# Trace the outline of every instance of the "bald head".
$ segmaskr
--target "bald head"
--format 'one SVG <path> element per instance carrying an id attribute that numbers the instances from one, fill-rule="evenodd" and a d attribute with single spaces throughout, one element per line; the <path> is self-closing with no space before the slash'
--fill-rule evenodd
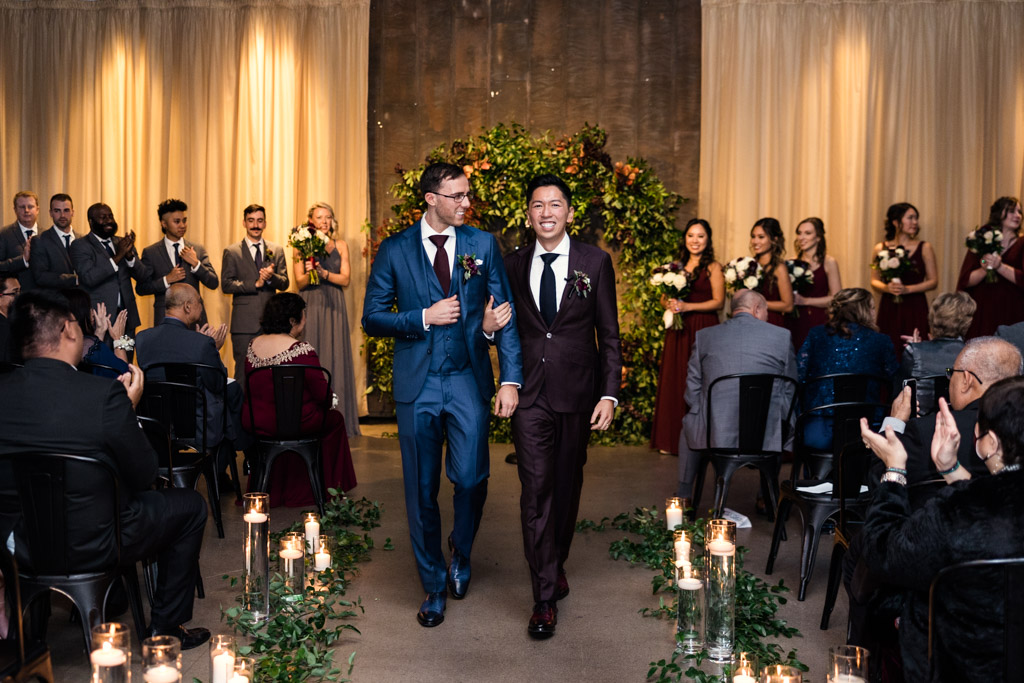
<path id="1" fill-rule="evenodd" d="M 747 313 L 762 321 L 767 321 L 767 306 L 765 298 L 759 293 L 748 289 L 741 289 L 734 294 L 731 304 L 731 309 L 733 314 L 740 313 Z"/>
<path id="2" fill-rule="evenodd" d="M 1013 345 L 1002 339 L 988 336 L 975 338 L 967 342 L 955 361 L 953 375 L 950 380 L 950 403 L 954 409 L 960 410 L 979 398 L 996 382 L 1002 379 L 1021 375 L 1023 370 L 1021 352 Z"/>
<path id="3" fill-rule="evenodd" d="M 185 283 L 175 283 L 168 288 L 165 295 L 166 314 L 184 322 L 190 326 L 200 319 L 202 311 L 202 304 L 198 293 L 194 287 Z"/>

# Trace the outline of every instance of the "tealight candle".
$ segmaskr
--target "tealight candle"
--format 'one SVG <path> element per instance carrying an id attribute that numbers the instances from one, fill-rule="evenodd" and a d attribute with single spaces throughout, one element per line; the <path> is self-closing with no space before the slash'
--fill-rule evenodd
<path id="1" fill-rule="evenodd" d="M 146 670 L 143 674 L 145 683 L 179 683 L 181 679 L 180 671 L 175 667 L 165 664 L 152 667 Z"/>
<path id="2" fill-rule="evenodd" d="M 690 543 L 684 530 L 678 530 L 675 532 L 674 551 L 676 562 L 683 561 L 689 562 L 690 557 Z"/>
<path id="3" fill-rule="evenodd" d="M 667 528 L 672 531 L 677 526 L 681 525 L 683 521 L 683 516 L 682 503 L 680 498 L 675 497 L 666 499 L 666 512 L 665 510 Z"/>
<path id="4" fill-rule="evenodd" d="M 315 512 L 310 512 L 305 514 L 304 530 L 305 534 L 306 546 L 310 553 L 314 553 L 316 549 L 320 546 L 319 538 L 320 528 L 319 518 Z"/>
<path id="5" fill-rule="evenodd" d="M 268 515 L 264 513 L 255 511 L 251 511 L 243 515 L 244 521 L 251 524 L 260 524 L 268 521 Z"/>
<path id="6" fill-rule="evenodd" d="M 700 579 L 692 577 L 692 566 L 690 562 L 687 562 L 676 565 L 680 573 L 677 583 L 678 588 L 683 590 L 694 591 L 699 590 L 703 587 L 703 583 Z"/>
<path id="7" fill-rule="evenodd" d="M 99 648 L 91 652 L 90 657 L 91 663 L 97 666 L 110 667 L 123 666 L 127 660 L 127 655 L 122 649 L 115 647 L 109 642 L 103 642 Z"/>
<path id="8" fill-rule="evenodd" d="M 722 556 L 735 554 L 735 545 L 724 538 L 718 537 L 708 543 L 707 550 L 713 555 L 717 555 Z"/>

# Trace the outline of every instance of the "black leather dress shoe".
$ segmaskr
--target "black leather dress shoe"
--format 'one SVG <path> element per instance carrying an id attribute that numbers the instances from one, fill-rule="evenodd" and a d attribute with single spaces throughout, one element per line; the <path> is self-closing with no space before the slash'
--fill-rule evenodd
<path id="1" fill-rule="evenodd" d="M 553 602 L 543 601 L 535 604 L 528 626 L 528 632 L 531 638 L 538 639 L 547 639 L 554 635 L 557 622 L 557 608 Z"/>
<path id="2" fill-rule="evenodd" d="M 563 570 L 559 570 L 556 585 L 556 600 L 562 600 L 569 594 L 570 590 L 565 571 Z"/>
<path id="3" fill-rule="evenodd" d="M 451 561 L 448 569 L 447 578 L 448 589 L 454 599 L 462 599 L 465 597 L 471 577 L 471 572 L 469 559 L 464 556 L 455 548 L 453 540 L 449 535 L 448 542 L 449 548 L 451 552 Z"/>
<path id="4" fill-rule="evenodd" d="M 161 635 L 177 637 L 181 642 L 181 651 L 192 649 L 206 643 L 210 638 L 210 631 L 205 628 L 199 627 L 188 629 L 183 626 L 178 626 L 165 629 L 154 627 L 150 627 L 147 632 L 147 637 L 151 637 Z"/>
<path id="5" fill-rule="evenodd" d="M 433 627 L 441 624 L 444 620 L 444 614 L 446 606 L 446 593 L 442 592 L 428 593 L 417 614 L 417 619 L 421 626 L 428 627 Z"/>

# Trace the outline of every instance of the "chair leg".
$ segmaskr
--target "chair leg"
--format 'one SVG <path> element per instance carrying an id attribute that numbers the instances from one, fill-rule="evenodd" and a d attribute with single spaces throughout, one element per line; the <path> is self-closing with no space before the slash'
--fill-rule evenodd
<path id="1" fill-rule="evenodd" d="M 727 496 L 731 478 L 731 473 L 716 477 L 716 487 L 714 509 L 715 518 L 721 518 Z"/>
<path id="2" fill-rule="evenodd" d="M 108 582 L 104 587 L 99 581 L 95 582 L 68 584 L 60 588 L 70 598 L 78 614 L 81 623 L 86 652 L 91 652 L 91 628 L 103 622 L 106 599 L 113 582 Z"/>
<path id="3" fill-rule="evenodd" d="M 812 511 L 805 512 L 801 509 L 804 525 L 801 553 L 800 585 L 798 592 L 798 601 L 804 601 L 806 589 L 813 571 L 822 526 L 830 515 L 823 508 L 816 508 Z"/>
<path id="4" fill-rule="evenodd" d="M 203 461 L 203 472 L 207 487 L 210 508 L 215 522 L 218 538 L 224 538 L 225 536 L 220 503 L 219 488 L 217 473 L 217 468 L 214 462 L 214 458 L 209 455 L 205 455 Z"/>
<path id="5" fill-rule="evenodd" d="M 325 500 L 324 485 L 322 473 L 322 467 L 319 461 L 318 452 L 308 457 L 303 457 L 306 465 L 308 475 L 319 514 L 322 518 L 325 513 Z"/>
<path id="6" fill-rule="evenodd" d="M 143 637 L 146 630 L 146 621 L 137 574 L 136 565 L 133 564 L 129 567 L 124 567 L 122 571 L 122 578 L 128 597 L 133 619 L 140 644 L 145 638 Z"/>
<path id="7" fill-rule="evenodd" d="M 233 449 L 229 455 L 228 461 L 229 469 L 229 473 L 234 486 L 236 497 L 236 501 L 240 502 L 243 501 L 241 484 L 236 459 L 237 461 L 237 454 Z"/>
<path id="8" fill-rule="evenodd" d="M 778 506 L 778 510 L 773 529 L 773 534 L 768 558 L 765 571 L 766 576 L 772 573 L 775 561 L 784 529 L 788 511 L 792 503 L 789 498 L 783 497 Z"/>
<path id="9" fill-rule="evenodd" d="M 708 464 L 708 460 L 702 456 L 697 456 L 701 458 L 698 464 L 697 473 L 692 496 L 693 513 L 695 517 L 700 517 L 700 502 L 705 481 L 707 468 Z"/>
<path id="10" fill-rule="evenodd" d="M 825 599 L 820 626 L 821 630 L 828 630 L 830 618 L 836 602 L 842 574 L 842 564 L 845 553 L 845 546 L 841 543 L 836 543 L 833 548 L 830 564 L 828 581 Z"/>

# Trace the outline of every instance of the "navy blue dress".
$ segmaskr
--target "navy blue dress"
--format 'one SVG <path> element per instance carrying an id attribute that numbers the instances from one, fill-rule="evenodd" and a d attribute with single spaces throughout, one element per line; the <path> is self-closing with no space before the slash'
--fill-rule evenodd
<path id="1" fill-rule="evenodd" d="M 797 356 L 799 381 L 803 383 L 812 378 L 837 373 L 853 373 L 877 375 L 891 378 L 899 366 L 890 336 L 853 323 L 849 325 L 851 336 L 846 338 L 839 334 L 831 334 L 824 324 L 811 329 Z M 826 417 L 808 420 L 804 434 L 805 445 L 816 450 L 826 450 L 832 447 L 832 421 Z M 812 382 L 806 389 L 801 400 L 801 412 L 834 402 L 832 381 Z M 880 398 L 881 386 L 871 386 L 865 400 L 877 402 Z"/>
<path id="2" fill-rule="evenodd" d="M 83 362 L 101 365 L 115 368 L 117 375 L 104 368 L 93 368 L 93 375 L 108 377 L 114 379 L 123 374 L 129 372 L 128 364 L 115 355 L 114 351 L 108 346 L 100 341 L 94 335 L 84 335 L 84 342 L 86 350 L 83 356 Z"/>

